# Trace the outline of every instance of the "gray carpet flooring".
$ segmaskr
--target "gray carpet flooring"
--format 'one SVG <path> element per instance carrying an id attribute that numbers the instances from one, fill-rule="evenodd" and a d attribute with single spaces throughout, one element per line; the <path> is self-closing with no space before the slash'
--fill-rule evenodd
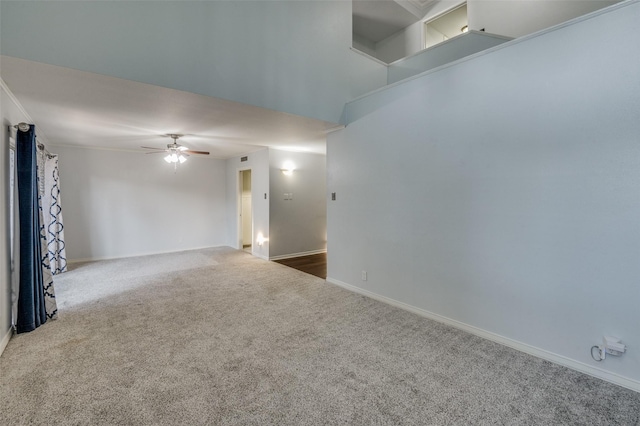
<path id="1" fill-rule="evenodd" d="M 321 279 L 226 247 L 75 265 L 71 271 L 55 278 L 60 317 L 31 333 L 13 336 L 0 360 L 0 424 L 165 425 L 301 425 L 342 424 L 367 425 L 614 425 L 639 425 L 640 393 L 636 393 L 330 285 Z"/>

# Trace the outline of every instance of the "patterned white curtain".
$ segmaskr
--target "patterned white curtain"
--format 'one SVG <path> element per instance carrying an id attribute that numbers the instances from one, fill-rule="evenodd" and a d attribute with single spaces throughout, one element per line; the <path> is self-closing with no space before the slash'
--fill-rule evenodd
<path id="1" fill-rule="evenodd" d="M 47 242 L 47 250 L 52 274 L 55 275 L 67 271 L 67 265 L 64 234 L 64 228 L 62 215 L 58 161 L 58 155 L 47 154 L 44 167 L 44 184 L 43 207 L 44 223 Z"/>
<path id="2" fill-rule="evenodd" d="M 46 165 L 49 156 L 42 148 L 38 147 L 37 156 L 38 201 L 39 206 L 40 226 L 41 257 L 44 294 L 44 299 L 46 314 L 48 319 L 57 319 L 57 304 L 56 302 L 52 271 L 48 247 L 48 229 L 51 223 L 46 195 L 46 189 L 51 185 L 46 183 L 53 179 L 46 174 Z"/>
<path id="3" fill-rule="evenodd" d="M 18 310 L 18 300 L 20 284 L 20 248 L 18 242 L 20 238 L 19 219 L 20 213 L 18 207 L 17 169 L 17 163 L 15 139 L 11 138 L 10 143 L 10 210 L 11 208 L 10 217 L 11 259 L 11 289 L 12 311 L 12 324 L 15 328 L 17 322 Z"/>

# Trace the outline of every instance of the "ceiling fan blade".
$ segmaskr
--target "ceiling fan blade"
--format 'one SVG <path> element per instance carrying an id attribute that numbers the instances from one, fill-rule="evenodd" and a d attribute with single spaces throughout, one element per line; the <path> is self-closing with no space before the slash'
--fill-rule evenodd
<path id="1" fill-rule="evenodd" d="M 162 153 L 166 153 L 166 151 L 164 150 L 162 151 L 157 151 L 149 152 L 145 152 L 145 154 L 151 154 Z"/>
<path id="2" fill-rule="evenodd" d="M 142 146 L 141 147 L 141 148 L 146 149 L 160 150 L 165 151 L 165 148 L 150 147 Z"/>
<path id="3" fill-rule="evenodd" d="M 182 152 L 193 154 L 208 155 L 211 153 L 204 151 L 186 150 Z"/>

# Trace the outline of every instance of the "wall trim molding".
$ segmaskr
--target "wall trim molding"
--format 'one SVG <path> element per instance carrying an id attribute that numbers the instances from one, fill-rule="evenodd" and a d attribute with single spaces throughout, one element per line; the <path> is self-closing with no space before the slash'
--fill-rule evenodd
<path id="1" fill-rule="evenodd" d="M 10 99 L 16 106 L 19 110 L 26 118 L 30 123 L 34 123 L 33 119 L 32 118 L 27 112 L 19 101 L 8 87 L 2 78 L 0 78 L 0 87 L 6 92 Z M 12 123 L 15 124 L 19 124 L 17 123 Z"/>
<path id="2" fill-rule="evenodd" d="M 229 246 L 225 244 L 218 245 L 197 247 L 180 250 L 168 250 L 164 251 L 150 252 L 138 253 L 120 256 L 92 257 L 87 258 L 69 259 L 67 260 L 67 264 L 69 265 L 77 263 L 89 262 L 107 260 L 112 260 L 123 259 L 146 256 L 162 254 L 178 253 L 188 251 L 206 249 L 210 248 L 225 247 Z"/>
<path id="3" fill-rule="evenodd" d="M 488 33 L 483 31 L 469 30 L 468 32 L 462 33 L 458 35 L 441 42 L 437 44 L 421 50 L 415 53 L 405 57 L 401 58 L 389 63 L 389 67 L 396 66 L 404 61 L 420 55 L 432 49 L 451 43 L 452 40 L 458 39 L 464 37 L 468 34 L 473 34 L 488 38 L 495 38 L 505 40 L 505 42 L 514 40 L 514 38 L 491 33 Z M 459 5 L 453 9 L 461 6 Z M 424 36 L 422 38 L 424 41 Z M 444 64 L 444 66 L 448 64 Z"/>
<path id="4" fill-rule="evenodd" d="M 271 256 L 268 260 L 281 260 L 286 259 L 307 256 L 316 254 L 327 253 L 327 248 L 323 249 L 301 252 L 275 256 Z"/>
<path id="5" fill-rule="evenodd" d="M 349 284 L 327 276 L 326 281 L 337 286 L 393 306 L 453 327 L 477 336 L 487 339 L 514 349 L 580 372 L 640 393 L 640 381 L 619 375 L 546 350 L 520 342 L 480 328 L 428 311 Z"/>
<path id="6" fill-rule="evenodd" d="M 3 338 L 0 341 L 0 356 L 1 356 L 9 342 L 13 334 L 13 327 L 10 327 Z"/>
<path id="7" fill-rule="evenodd" d="M 10 100 L 13 102 L 20 112 L 26 119 L 30 124 L 36 125 L 36 137 L 40 138 L 40 142 L 44 143 L 46 145 L 48 144 L 48 140 L 44 134 L 38 127 L 36 123 L 17 98 L 9 88 L 0 76 L 0 88 L 5 91 Z M 15 130 L 13 129 L 13 125 L 17 125 L 19 123 L 12 123 L 10 128 L 12 137 L 15 133 Z"/>
<path id="8" fill-rule="evenodd" d="M 369 54 L 358 49 L 354 47 L 350 47 L 349 49 L 355 53 L 360 54 L 360 55 L 369 59 L 377 63 L 386 67 L 388 67 L 389 64 L 373 56 L 369 55 Z"/>

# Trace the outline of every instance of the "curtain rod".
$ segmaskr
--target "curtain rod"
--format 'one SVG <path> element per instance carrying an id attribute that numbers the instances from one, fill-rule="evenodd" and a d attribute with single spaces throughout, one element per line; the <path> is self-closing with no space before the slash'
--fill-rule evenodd
<path id="1" fill-rule="evenodd" d="M 30 124 L 29 124 L 25 122 L 21 122 L 13 126 L 14 128 L 19 130 L 23 132 L 27 132 L 30 128 Z M 49 157 L 53 157 L 54 155 L 49 152 L 46 148 L 44 144 L 40 142 L 36 143 L 37 148 L 43 151 Z"/>
<path id="2" fill-rule="evenodd" d="M 51 154 L 47 149 L 43 143 L 37 142 L 36 141 L 36 145 L 39 150 L 43 151 L 43 152 L 48 158 L 52 158 L 55 157 L 55 154 Z"/>

